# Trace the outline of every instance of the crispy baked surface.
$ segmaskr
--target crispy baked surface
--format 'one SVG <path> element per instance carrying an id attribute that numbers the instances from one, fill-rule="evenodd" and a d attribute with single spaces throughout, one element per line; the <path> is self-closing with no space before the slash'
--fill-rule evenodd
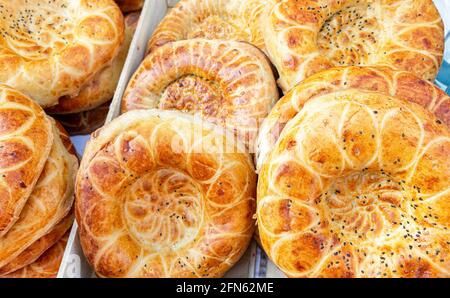
<path id="1" fill-rule="evenodd" d="M 45 110 L 50 114 L 70 114 L 77 113 L 94 109 L 111 100 L 114 95 L 121 72 L 124 65 L 133 36 L 138 22 L 140 13 L 138 12 L 128 14 L 125 18 L 125 38 L 118 54 L 113 60 L 110 66 L 108 66 L 101 70 L 89 81 L 82 88 L 79 94 L 75 97 L 65 96 L 59 99 L 59 104 Z"/>
<path id="2" fill-rule="evenodd" d="M 61 239 L 43 254 L 34 262 L 25 267 L 18 270 L 7 275 L 1 277 L 10 278 L 56 278 L 62 259 L 69 235 L 68 231 Z"/>
<path id="3" fill-rule="evenodd" d="M 275 80 L 269 63 L 263 54 L 257 48 L 242 42 L 197 39 L 180 41 L 164 45 L 147 56 L 131 79 L 122 100 L 122 112 L 137 109 L 157 108 L 162 109 L 174 109 L 201 116 L 234 132 L 252 150 L 260 122 L 265 118 L 273 105 L 278 99 L 278 93 Z"/>
<path id="4" fill-rule="evenodd" d="M 144 0 L 115 0 L 115 1 L 123 12 L 125 13 L 128 12 L 140 10 L 143 6 L 144 2 Z"/>
<path id="5" fill-rule="evenodd" d="M 74 199 L 74 183 L 76 172 L 78 168 L 78 162 L 77 157 L 68 152 L 61 138 L 58 128 L 53 123 L 53 144 L 48 158 L 36 184 L 25 204 L 20 214 L 19 218 L 7 233 L 0 238 L 0 267 L 4 266 L 13 260 L 37 240 L 50 232 L 58 222 L 67 215 L 72 207 Z"/>
<path id="6" fill-rule="evenodd" d="M 264 39 L 261 30 L 260 19 L 264 10 L 265 6 L 272 2 L 271 0 L 243 0 L 239 1 L 233 0 L 229 1 L 219 0 L 180 0 L 174 8 L 170 10 L 158 26 L 148 44 L 148 52 L 152 52 L 158 47 L 170 42 L 195 38 L 214 39 L 242 41 L 250 43 L 262 50 L 265 51 Z"/>
<path id="7" fill-rule="evenodd" d="M 76 181 L 76 214 L 82 247 L 87 259 L 100 277 L 220 277 L 237 262 L 248 246 L 254 231 L 254 223 L 256 178 L 250 157 L 241 143 L 234 144 L 225 142 L 226 138 L 232 138 L 232 134 L 225 134 L 219 127 L 178 111 L 138 110 L 124 114 L 93 134 L 87 146 Z"/>
<path id="8" fill-rule="evenodd" d="M 15 88 L 31 97 L 44 107 L 49 107 L 57 104 L 60 97 L 65 96 L 76 96 L 83 85 L 91 80 L 94 75 L 108 64 L 116 55 L 123 40 L 124 32 L 123 15 L 113 0 L 79 0 L 75 1 L 61 0 L 50 1 L 32 0 L 0 0 L 0 82 L 7 84 Z"/>
<path id="9" fill-rule="evenodd" d="M 54 115 L 57 120 L 61 123 L 70 135 L 82 135 L 89 134 L 93 132 L 104 125 L 109 109 L 111 102 L 109 101 L 94 109 L 82 112 L 72 114 Z"/>
<path id="10" fill-rule="evenodd" d="M 279 84 L 285 93 L 305 78 L 322 70 L 337 66 L 389 65 L 402 70 L 410 71 L 422 78 L 433 81 L 436 76 L 442 61 L 444 45 L 444 28 L 439 13 L 431 0 L 418 1 L 414 0 L 346 0 L 336 1 L 326 0 L 314 1 L 276 0 L 274 5 L 268 6 L 266 13 L 262 19 L 263 34 L 267 50 L 280 75 Z"/>
<path id="11" fill-rule="evenodd" d="M 32 244 L 25 250 L 19 255 L 10 262 L 4 266 L 0 268 L 0 276 L 7 275 L 25 267 L 33 263 L 42 255 L 49 249 L 59 241 L 70 228 L 72 226 L 74 218 L 74 213 L 70 212 L 67 216 L 62 219 L 49 233 L 43 236 L 36 241 Z"/>
<path id="12" fill-rule="evenodd" d="M 287 108 L 278 115 L 285 126 L 262 164 L 258 182 L 257 222 L 261 243 L 271 259 L 290 277 L 448 277 L 450 266 L 449 241 L 450 203 L 450 135 L 448 126 L 433 113 L 439 114 L 439 105 L 448 100 L 426 83 L 416 92 L 422 96 L 427 89 L 433 95 L 411 101 L 404 99 L 398 92 L 405 81 L 403 72 L 391 72 L 395 80 L 386 80 L 382 71 L 350 68 L 349 72 L 336 69 L 311 77 L 292 90 L 288 98 L 298 95 L 297 112 L 289 115 L 289 104 L 282 100 L 279 107 Z M 359 80 L 362 71 L 373 77 L 369 80 Z M 348 74 L 344 78 L 339 72 Z M 342 85 L 354 85 L 347 88 Z M 394 81 L 399 84 L 388 84 Z"/>
<path id="13" fill-rule="evenodd" d="M 53 136 L 51 122 L 45 115 L 44 111 L 35 103 L 23 94 L 7 86 L 0 84 L 0 237 L 6 233 L 18 219 L 23 207 L 27 201 L 40 175 L 51 149 L 53 141 Z"/>
<path id="14" fill-rule="evenodd" d="M 309 77 L 279 100 L 261 126 L 257 142 L 256 168 L 260 169 L 265 158 L 272 149 L 281 132 L 289 120 L 302 110 L 304 104 L 315 97 L 324 94 L 331 94 L 338 91 L 353 89 L 370 92 L 376 92 L 419 104 L 432 112 L 442 121 L 450 126 L 450 97 L 435 85 L 408 72 L 395 70 L 390 67 L 340 67 L 327 70 Z"/>

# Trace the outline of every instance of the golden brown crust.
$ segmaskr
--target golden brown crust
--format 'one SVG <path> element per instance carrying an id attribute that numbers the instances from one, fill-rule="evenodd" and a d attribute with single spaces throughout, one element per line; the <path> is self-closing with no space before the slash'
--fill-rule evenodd
<path id="1" fill-rule="evenodd" d="M 23 207 L 27 201 L 40 175 L 49 154 L 53 140 L 52 127 L 43 110 L 30 99 L 21 93 L 7 86 L 0 84 L 0 237 L 7 233 L 12 226 L 18 219 Z"/>
<path id="2" fill-rule="evenodd" d="M 436 76 L 442 61 L 444 45 L 444 28 L 439 13 L 431 0 L 365 0 L 359 1 L 349 0 L 335 1 L 327 0 L 315 1 L 275 0 L 276 4 L 268 7 L 262 25 L 267 50 L 280 75 L 279 84 L 285 93 L 305 78 L 322 70 L 336 66 L 359 65 L 387 65 L 413 72 L 422 78 L 433 81 Z"/>
<path id="3" fill-rule="evenodd" d="M 380 80 L 352 80 L 351 73 L 338 85 L 333 86 L 325 77 L 338 81 L 343 77 L 331 74 L 335 69 L 316 76 L 317 81 L 307 80 L 290 92 L 317 95 L 301 103 L 298 113 L 290 117 L 262 166 L 258 183 L 258 227 L 263 247 L 273 261 L 290 277 L 450 277 L 450 235 L 448 231 L 450 224 L 450 132 L 448 126 L 420 104 L 398 98 L 394 84 L 385 86 L 393 93 L 372 91 L 367 87 L 339 88 L 340 84 L 370 84 L 374 88 L 382 88 L 385 78 L 379 76 Z M 336 90 L 320 93 L 321 89 L 312 87 L 313 82 L 321 83 L 322 88 L 333 88 Z M 427 104 L 433 108 L 435 104 L 429 98 Z"/>
<path id="4" fill-rule="evenodd" d="M 82 112 L 73 114 L 54 115 L 57 120 L 63 125 L 70 135 L 82 135 L 89 134 L 93 132 L 102 126 L 105 122 L 109 109 L 111 102 L 108 102 L 92 110 Z"/>
<path id="5" fill-rule="evenodd" d="M 98 107 L 108 101 L 111 100 L 115 92 L 118 81 L 128 53 L 129 48 L 138 22 L 140 13 L 138 12 L 128 14 L 125 18 L 125 39 L 118 54 L 113 60 L 111 65 L 106 67 L 99 72 L 84 86 L 82 88 L 79 94 L 75 97 L 65 96 L 59 99 L 59 104 L 45 110 L 50 114 L 71 114 L 91 110 Z"/>
<path id="6" fill-rule="evenodd" d="M 0 268 L 0 276 L 6 275 L 10 273 L 14 272 L 24 267 L 29 265 L 34 262 L 43 254 L 60 240 L 67 231 L 69 230 L 73 223 L 74 217 L 74 213 L 70 212 L 67 216 L 60 221 L 52 230 L 52 231 L 40 238 L 9 263 L 4 266 Z"/>
<path id="7" fill-rule="evenodd" d="M 170 10 L 158 26 L 148 44 L 148 52 L 152 52 L 158 47 L 170 42 L 195 38 L 229 40 L 242 41 L 250 43 L 262 50 L 265 51 L 264 39 L 261 32 L 260 19 L 264 9 L 273 0 L 234 0 L 230 1 L 216 0 L 180 0 L 174 8 Z"/>
<path id="8" fill-rule="evenodd" d="M 39 257 L 36 261 L 29 265 L 23 268 L 2 277 L 5 278 L 56 278 L 57 276 L 67 242 L 69 235 L 68 231 L 60 240 Z"/>
<path id="9" fill-rule="evenodd" d="M 250 242 L 254 229 L 255 196 L 256 178 L 250 158 L 242 144 L 230 142 L 231 134 L 226 134 L 218 127 L 202 120 L 178 111 L 138 110 L 124 114 L 93 134 L 87 146 L 76 181 L 76 214 L 82 247 L 87 259 L 99 276 L 106 277 L 220 277 L 239 260 Z"/>
<path id="10" fill-rule="evenodd" d="M 124 32 L 123 17 L 121 12 L 113 0 L 90 0 L 70 1 L 64 0 L 48 1 L 44 3 L 40 0 L 26 0 L 8 1 L 2 0 L 0 11 L 0 62 L 0 82 L 7 84 L 23 92 L 31 97 L 44 107 L 49 107 L 58 103 L 58 99 L 63 96 L 76 96 L 79 92 L 81 87 L 87 82 L 99 71 L 111 62 L 116 55 L 123 40 Z"/>
<path id="11" fill-rule="evenodd" d="M 53 124 L 53 137 L 54 141 L 48 158 L 37 182 L 22 211 L 18 220 L 5 235 L 0 238 L 0 267 L 3 267 L 14 259 L 37 240 L 51 231 L 54 226 L 63 218 L 68 214 L 73 204 L 74 194 L 74 181 L 78 165 L 77 157 L 69 153 L 63 143 L 56 125 Z"/>
<path id="12" fill-rule="evenodd" d="M 277 103 L 264 121 L 260 129 L 260 134 L 257 141 L 257 154 L 256 159 L 257 169 L 259 169 L 264 161 L 265 156 L 270 152 L 287 122 L 302 110 L 303 105 L 308 101 L 317 96 L 342 90 L 353 89 L 381 93 L 419 104 L 431 111 L 442 121 L 450 127 L 450 97 L 435 85 L 408 72 L 395 70 L 389 67 L 361 67 L 356 66 L 352 67 L 341 67 L 330 69 L 314 75 L 306 79 L 282 98 Z"/>
<path id="13" fill-rule="evenodd" d="M 122 101 L 122 112 L 137 109 L 157 108 L 162 109 L 175 109 L 198 114 L 202 117 L 233 131 L 252 150 L 260 122 L 265 118 L 272 106 L 278 98 L 278 93 L 274 77 L 269 64 L 262 52 L 250 45 L 242 42 L 196 39 L 170 43 L 159 48 L 146 57 L 130 81 Z"/>
<path id="14" fill-rule="evenodd" d="M 140 10 L 143 6 L 144 2 L 144 0 L 115 0 L 115 1 L 124 13 L 129 12 Z"/>

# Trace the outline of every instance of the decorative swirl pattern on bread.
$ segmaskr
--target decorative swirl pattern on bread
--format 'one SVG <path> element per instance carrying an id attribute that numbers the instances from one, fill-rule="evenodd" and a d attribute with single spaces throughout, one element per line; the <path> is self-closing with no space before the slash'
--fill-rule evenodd
<path id="1" fill-rule="evenodd" d="M 20 0 L 14 1 L 0 0 L 0 82 L 9 85 L 31 97 L 44 107 L 49 107 L 57 104 L 59 98 L 66 95 L 72 97 L 77 95 L 83 85 L 90 81 L 95 74 L 109 64 L 116 55 L 123 40 L 124 32 L 123 16 L 120 10 L 112 0 L 77 0 L 73 1 L 63 0 L 48 1 L 34 0 Z"/>
<path id="2" fill-rule="evenodd" d="M 73 223 L 74 217 L 74 213 L 70 212 L 67 216 L 60 221 L 49 233 L 43 236 L 36 241 L 25 250 L 19 255 L 10 262 L 4 266 L 0 268 L 0 276 L 7 275 L 31 264 L 34 262 L 49 249 L 57 243 L 71 227 Z"/>
<path id="3" fill-rule="evenodd" d="M 266 15 L 263 19 L 263 33 L 268 53 L 280 75 L 279 84 L 285 93 L 310 75 L 335 66 L 357 66 L 386 65 L 413 72 L 420 77 L 432 81 L 438 73 L 442 60 L 444 45 L 444 28 L 439 13 L 431 0 L 345 0 L 337 1 L 325 0 L 315 1 L 275 0 L 276 4 L 267 8 Z"/>
<path id="4" fill-rule="evenodd" d="M 114 59 L 111 64 L 100 71 L 84 86 L 82 88 L 79 94 L 75 97 L 65 96 L 59 99 L 59 104 L 45 110 L 50 114 L 71 114 L 91 110 L 100 106 L 106 102 L 111 100 L 114 95 L 119 78 L 126 59 L 131 42 L 138 22 L 140 13 L 137 12 L 128 14 L 125 18 L 125 39 L 118 54 Z"/>
<path id="5" fill-rule="evenodd" d="M 0 84 L 0 237 L 6 233 L 18 219 L 21 211 L 33 189 L 35 184 L 39 177 L 52 147 L 53 138 L 51 122 L 45 115 L 44 111 L 30 99 L 23 94 L 7 86 Z"/>
<path id="6" fill-rule="evenodd" d="M 7 264 L 19 255 L 27 248 L 40 238 L 50 232 L 56 224 L 62 220 L 69 212 L 73 204 L 74 198 L 74 183 L 76 172 L 78 168 L 78 162 L 77 157 L 68 152 L 59 134 L 60 134 L 55 124 L 53 124 L 53 137 L 54 141 L 48 158 L 37 182 L 22 211 L 18 220 L 4 236 L 0 237 L 0 268 Z"/>
<path id="7" fill-rule="evenodd" d="M 68 231 L 61 239 L 43 254 L 34 262 L 23 268 L 4 276 L 0 277 L 1 278 L 56 278 L 58 273 L 59 269 L 64 253 L 69 235 Z"/>
<path id="8" fill-rule="evenodd" d="M 262 167 L 258 183 L 258 226 L 262 245 L 274 263 L 290 277 L 450 277 L 449 227 L 450 219 L 450 133 L 448 127 L 432 113 L 420 105 L 377 92 L 352 88 L 318 95 L 304 103 L 301 109 L 286 125 Z"/>
<path id="9" fill-rule="evenodd" d="M 174 42 L 161 47 L 147 56 L 130 81 L 122 101 L 122 112 L 137 109 L 157 108 L 162 109 L 175 109 L 190 113 L 198 113 L 204 118 L 232 131 L 252 150 L 260 123 L 266 117 L 272 106 L 278 98 L 278 93 L 275 80 L 269 64 L 262 52 L 250 45 L 241 42 L 197 39 Z"/>
<path id="10" fill-rule="evenodd" d="M 302 110 L 304 104 L 316 96 L 344 90 L 355 89 L 363 91 L 380 93 L 419 104 L 435 114 L 443 122 L 450 126 L 450 97 L 435 85 L 408 72 L 395 70 L 390 67 L 340 67 L 327 70 L 314 75 L 306 79 L 279 100 L 262 124 L 257 141 L 257 154 L 256 158 L 257 170 L 261 168 L 266 156 L 271 151 L 286 123 Z"/>
<path id="11" fill-rule="evenodd" d="M 174 8 L 170 10 L 158 26 L 148 44 L 148 52 L 152 52 L 158 47 L 170 42 L 199 38 L 211 40 L 211 39 L 230 40 L 247 42 L 265 51 L 264 39 L 261 30 L 261 18 L 264 8 L 273 0 L 243 0 L 239 1 L 233 0 L 229 1 L 223 0 L 180 0 Z"/>
<path id="12" fill-rule="evenodd" d="M 124 114 L 96 132 L 88 143 L 76 181 L 76 214 L 83 251 L 97 274 L 102 277 L 220 277 L 239 260 L 250 242 L 254 229 L 256 177 L 250 157 L 242 144 L 229 142 L 232 135 L 210 123 L 178 111 L 136 110 Z"/>

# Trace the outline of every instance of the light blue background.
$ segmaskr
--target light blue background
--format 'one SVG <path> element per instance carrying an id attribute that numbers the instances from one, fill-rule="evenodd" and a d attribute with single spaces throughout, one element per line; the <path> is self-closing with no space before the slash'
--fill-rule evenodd
<path id="1" fill-rule="evenodd" d="M 436 82 L 441 88 L 445 90 L 450 94 L 450 0 L 435 0 L 435 3 L 441 13 L 442 18 L 443 18 L 446 30 L 446 46 L 444 54 L 444 61 L 439 74 Z"/>

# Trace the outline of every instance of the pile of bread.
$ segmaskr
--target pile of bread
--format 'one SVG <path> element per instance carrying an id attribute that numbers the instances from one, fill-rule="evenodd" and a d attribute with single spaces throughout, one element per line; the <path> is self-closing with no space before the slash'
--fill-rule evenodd
<path id="1" fill-rule="evenodd" d="M 129 82 L 121 103 L 122 115 L 94 133 L 87 147 L 77 176 L 75 209 L 83 252 L 99 277 L 221 277 L 240 259 L 257 229 L 257 239 L 272 261 L 290 277 L 441 277 L 450 275 L 450 143 L 450 98 L 431 83 L 439 70 L 443 54 L 443 24 L 431 0 L 316 1 L 266 0 L 223 1 L 215 0 L 181 0 L 162 20 L 148 43 L 147 55 Z"/>
<path id="2" fill-rule="evenodd" d="M 1 0 L 0 8 L 0 176 L 0 277 L 56 277 L 74 218 L 73 208 L 75 179 L 78 168 L 78 159 L 68 134 L 61 124 L 65 123 L 71 132 L 88 131 L 102 125 L 107 111 L 104 104 L 112 98 L 139 15 L 138 11 L 130 13 L 124 18 L 122 12 L 114 1 L 107 0 L 91 1 L 17 1 Z M 120 1 L 120 6 L 128 11 L 139 9 L 143 1 Z M 57 121 L 51 115 L 57 115 Z"/>
<path id="3" fill-rule="evenodd" d="M 140 13 L 139 9 L 142 7 L 143 1 L 117 1 L 124 14 L 124 37 L 114 57 L 102 66 L 90 79 L 86 81 L 75 95 L 65 95 L 58 98 L 58 103 L 46 108 L 46 112 L 56 118 L 66 129 L 70 135 L 82 135 L 91 133 L 103 125 L 105 121 L 121 72 L 128 54 L 128 50 L 138 22 Z M 95 26 L 101 26 L 100 24 Z"/>
<path id="4" fill-rule="evenodd" d="M 289 277 L 442 277 L 450 275 L 450 97 L 432 84 L 443 58 L 443 24 L 432 0 L 302 0 L 181 0 L 163 19 L 149 41 L 146 56 L 128 84 L 120 105 L 123 114 L 93 133 L 86 148 L 74 184 L 76 218 L 83 253 L 99 277 L 221 277 L 240 260 L 254 235 L 271 260 Z M 17 11 L 26 2 L 14 6 L 1 3 L 0 12 L 9 20 L 1 21 L 0 82 L 5 83 L 0 114 L 0 171 L 6 175 L 0 184 L 0 228 L 11 233 L 34 198 L 32 191 L 51 182 L 56 176 L 37 182 L 46 159 L 69 184 L 69 170 L 76 167 L 76 159 L 70 158 L 72 166 L 55 164 L 69 161 L 70 151 L 58 142 L 58 131 L 36 102 L 50 113 L 76 114 L 101 107 L 112 97 L 115 68 L 125 31 L 120 10 L 111 0 L 71 1 L 58 0 L 51 4 L 75 19 L 68 20 L 40 6 Z M 65 211 L 44 220 L 52 226 L 28 241 L 32 244 L 56 230 L 72 204 L 68 198 Z M 53 147 L 63 153 L 55 162 L 48 148 Z M 33 26 L 12 18 L 26 13 L 24 20 L 33 19 Z M 15 265 L 22 255 L 15 254 L 7 260 Z M 135 1 L 116 1 L 124 7 L 132 7 Z M 11 240 L 25 254 L 25 243 Z M 84 12 L 79 20 L 70 11 Z M 18 30 L 8 30 L 3 24 L 10 24 Z M 0 238 L 0 256 L 3 249 L 4 238 Z"/>
<path id="5" fill-rule="evenodd" d="M 0 197 L 0 276 L 6 276 L 19 274 L 25 269 L 28 276 L 40 275 L 45 276 L 56 274 L 58 266 L 37 266 L 40 257 L 46 258 L 53 263 L 59 256 L 52 247 L 66 241 L 68 231 L 73 221 L 72 207 L 74 198 L 74 179 L 78 166 L 78 161 L 69 138 L 64 129 L 45 113 L 41 107 L 24 94 L 5 85 L 0 85 L 0 124 L 1 130 L 0 157 L 1 185 Z"/>

